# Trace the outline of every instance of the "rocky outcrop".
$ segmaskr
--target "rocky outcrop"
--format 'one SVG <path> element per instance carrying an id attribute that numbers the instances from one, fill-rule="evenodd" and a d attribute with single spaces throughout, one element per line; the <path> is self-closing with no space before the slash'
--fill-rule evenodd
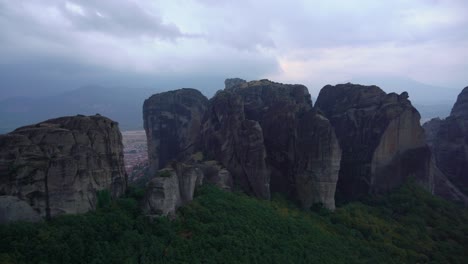
<path id="1" fill-rule="evenodd" d="M 246 83 L 246 81 L 242 79 L 238 78 L 230 78 L 225 80 L 225 89 L 229 89 L 238 85 L 240 85 Z"/>
<path id="2" fill-rule="evenodd" d="M 337 191 L 341 198 L 347 200 L 371 193 L 379 193 L 389 191 L 402 183 L 409 177 L 413 177 L 421 184 L 431 190 L 433 183 L 433 173 L 431 163 L 431 153 L 425 142 L 424 132 L 419 122 L 420 116 L 417 110 L 411 105 L 406 92 L 399 95 L 394 93 L 387 94 L 376 86 L 362 86 L 348 83 L 334 86 L 328 85 L 321 90 L 315 106 L 317 110 L 323 113 L 330 121 L 335 129 L 342 151 L 341 165 L 337 187 Z"/>
<path id="3" fill-rule="evenodd" d="M 145 213 L 152 216 L 159 216 L 166 215 L 173 216 L 178 208 L 192 201 L 196 187 L 203 183 L 203 172 L 197 167 L 181 163 L 174 162 L 171 167 L 160 170 L 157 174 L 147 185 L 142 207 Z"/>
<path id="4" fill-rule="evenodd" d="M 465 87 L 462 91 L 458 96 L 456 101 L 451 111 L 451 112 L 450 116 L 456 118 L 462 119 L 464 120 L 468 120 L 468 87 Z"/>
<path id="5" fill-rule="evenodd" d="M 149 145 L 149 157 L 153 170 L 157 170 L 172 160 L 189 163 L 203 171 L 207 182 L 229 190 L 236 186 L 248 193 L 268 200 L 272 192 L 279 192 L 297 200 L 306 208 L 316 203 L 323 203 L 327 208 L 334 209 L 334 195 L 338 174 L 341 152 L 333 128 L 327 119 L 313 110 L 310 95 L 304 85 L 287 85 L 264 80 L 249 82 L 236 78 L 225 80 L 225 89 L 220 91 L 208 102 L 199 92 L 192 89 L 184 89 L 155 95 L 146 101 L 144 107 L 144 116 Z M 198 151 L 204 157 L 204 161 L 192 162 L 191 155 Z M 203 121 L 199 117 L 204 113 Z"/>
<path id="6" fill-rule="evenodd" d="M 182 160 L 192 154 L 197 149 L 195 145 L 199 135 L 202 119 L 208 104 L 208 99 L 203 96 L 200 92 L 194 89 L 186 88 L 172 91 L 153 95 L 144 102 L 143 110 L 144 126 L 147 136 L 150 171 L 154 173 L 163 168 L 172 160 Z"/>
<path id="7" fill-rule="evenodd" d="M 167 215 L 174 214 L 176 210 L 181 204 L 180 194 L 179 187 L 178 179 L 177 175 L 174 170 L 164 170 L 159 172 L 165 176 L 154 177 L 147 185 L 143 205 L 143 210 L 146 214 L 153 215 Z"/>
<path id="8" fill-rule="evenodd" d="M 202 145 L 203 151 L 209 159 L 215 159 L 221 162 L 231 173 L 235 182 L 244 190 L 259 197 L 270 199 L 269 180 L 269 171 L 266 164 L 266 152 L 264 144 L 263 133 L 262 128 L 257 121 L 245 119 L 244 107 L 242 99 L 238 94 L 222 91 L 217 93 L 211 101 L 203 127 L 202 134 Z"/>
<path id="9" fill-rule="evenodd" d="M 443 120 L 438 119 L 434 119 L 424 124 L 424 128 L 429 136 L 427 141 L 432 148 L 437 166 L 446 177 L 452 187 L 451 190 L 458 188 L 459 192 L 451 191 L 447 191 L 445 187 L 437 185 L 435 191 L 438 194 L 449 199 L 461 201 L 468 204 L 468 114 L 468 86 L 459 95 L 449 117 Z"/>
<path id="10" fill-rule="evenodd" d="M 0 224 L 4 224 L 18 221 L 37 222 L 41 220 L 40 215 L 26 202 L 14 196 L 0 196 Z"/>
<path id="11" fill-rule="evenodd" d="M 217 93 L 210 101 L 203 125 L 201 143 L 203 151 L 209 159 L 215 159 L 221 162 L 232 175 L 234 182 L 247 192 L 268 200 L 271 192 L 279 192 L 298 200 L 307 208 L 314 203 L 322 203 L 330 209 L 334 209 L 334 194 L 338 173 L 341 152 L 332 127 L 327 119 L 313 111 L 310 95 L 304 85 L 287 85 L 264 80 L 248 82 L 239 81 L 236 85 L 226 81 L 226 89 Z"/>
<path id="12" fill-rule="evenodd" d="M 213 160 L 205 161 L 196 166 L 203 172 L 204 178 L 204 183 L 210 184 L 222 189 L 229 191 L 233 189 L 234 184 L 231 173 L 225 168 L 217 161 Z"/>
<path id="13" fill-rule="evenodd" d="M 433 147 L 433 145 L 437 139 L 437 134 L 443 122 L 443 120 L 438 117 L 430 120 L 423 124 L 423 128 L 425 132 L 426 136 L 426 141 L 431 148 Z"/>
<path id="14" fill-rule="evenodd" d="M 22 127 L 8 134 L 0 135 L 0 196 L 14 196 L 28 204 L 42 217 L 52 217 L 60 214 L 79 213 L 86 212 L 96 207 L 96 192 L 102 190 L 109 190 L 114 197 L 124 194 L 126 187 L 126 174 L 124 168 L 122 138 L 116 122 L 96 114 L 95 116 L 83 116 L 65 117 L 49 120 L 30 126 Z"/>

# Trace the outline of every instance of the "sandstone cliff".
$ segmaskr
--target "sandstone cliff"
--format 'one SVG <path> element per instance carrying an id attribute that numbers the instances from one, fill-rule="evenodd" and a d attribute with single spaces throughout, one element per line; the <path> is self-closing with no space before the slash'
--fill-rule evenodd
<path id="1" fill-rule="evenodd" d="M 100 190 L 109 190 L 114 197 L 123 194 L 126 188 L 126 174 L 124 168 L 122 138 L 116 122 L 96 114 L 95 116 L 83 116 L 63 117 L 49 120 L 33 125 L 19 128 L 8 134 L 0 135 L 0 196 L 13 196 L 25 202 L 41 217 L 52 217 L 59 214 L 80 213 L 88 211 L 96 207 L 96 192 Z"/>
<path id="2" fill-rule="evenodd" d="M 342 151 L 341 165 L 337 187 L 338 195 L 347 200 L 371 193 L 386 192 L 401 184 L 409 177 L 413 177 L 421 184 L 432 191 L 433 181 L 433 166 L 431 166 L 431 153 L 425 142 L 424 132 L 419 122 L 420 116 L 417 110 L 411 105 L 406 92 L 399 95 L 392 93 L 387 94 L 376 86 L 368 86 L 356 85 L 348 83 L 334 86 L 328 85 L 321 90 L 316 103 L 315 108 L 326 116 L 334 126 Z"/>
<path id="3" fill-rule="evenodd" d="M 193 154 L 200 130 L 202 119 L 208 103 L 208 99 L 203 96 L 200 92 L 194 89 L 186 88 L 154 95 L 144 101 L 143 110 L 144 127 L 146 132 L 148 145 L 148 156 L 150 164 L 150 171 L 154 173 L 163 168 L 172 160 L 181 160 Z"/>
<path id="4" fill-rule="evenodd" d="M 210 106 L 205 117 L 202 134 L 202 142 L 203 150 L 209 158 L 219 160 L 231 173 L 235 183 L 239 184 L 244 190 L 262 198 L 269 198 L 271 192 L 279 192 L 299 201 L 306 209 L 315 203 L 321 203 L 328 208 L 334 209 L 334 195 L 338 172 L 341 152 L 332 127 L 327 119 L 313 111 L 310 95 L 304 85 L 289 85 L 272 82 L 268 80 L 248 82 L 242 81 L 226 82 L 226 89 L 217 93 L 210 101 Z"/>
<path id="5" fill-rule="evenodd" d="M 443 197 L 468 203 L 468 111 L 468 86 L 459 95 L 449 117 L 444 120 L 434 119 L 424 124 L 424 128 L 429 136 L 428 142 L 432 149 L 434 154 L 437 166 L 446 177 L 452 188 L 448 189 L 446 186 L 438 185 L 436 187 L 435 192 Z"/>
<path id="6" fill-rule="evenodd" d="M 205 158 L 222 166 L 208 166 L 204 163 L 195 165 L 209 174 L 207 181 L 226 189 L 236 185 L 246 192 L 268 200 L 272 192 L 279 192 L 299 201 L 305 208 L 309 208 L 312 204 L 321 203 L 327 208 L 334 209 L 334 196 L 339 167 L 341 152 L 333 128 L 327 119 L 313 110 L 310 95 L 304 85 L 286 85 L 265 80 L 248 82 L 240 79 L 228 79 L 225 83 L 226 87 L 207 102 L 199 92 L 186 89 L 155 95 L 146 101 L 144 106 L 145 126 L 149 141 L 149 156 L 154 169 L 158 169 L 166 165 L 170 159 L 187 162 L 188 156 L 197 150 L 201 152 Z M 203 121 L 199 118 L 204 113 Z"/>
<path id="7" fill-rule="evenodd" d="M 270 199 L 270 177 L 269 170 L 266 163 L 266 152 L 264 144 L 263 131 L 261 126 L 257 121 L 245 119 L 244 106 L 242 98 L 238 95 L 234 93 L 224 91 L 220 91 L 210 101 L 210 105 L 204 121 L 202 133 L 202 148 L 204 153 L 208 158 L 217 160 L 225 166 L 233 176 L 234 182 L 247 192 L 262 198 Z"/>

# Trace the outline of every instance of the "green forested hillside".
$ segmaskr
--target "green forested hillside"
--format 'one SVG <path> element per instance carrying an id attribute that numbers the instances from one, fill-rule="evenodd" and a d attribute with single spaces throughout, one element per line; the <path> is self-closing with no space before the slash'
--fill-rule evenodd
<path id="1" fill-rule="evenodd" d="M 466 209 L 434 197 L 411 184 L 407 184 L 399 190 L 391 194 L 341 206 L 334 213 L 318 208 L 310 212 L 305 212 L 278 196 L 272 202 L 259 200 L 239 193 L 228 193 L 212 187 L 203 187 L 193 202 L 180 210 L 176 219 L 159 218 L 152 221 L 141 215 L 137 207 L 141 193 L 133 189 L 126 198 L 110 203 L 106 195 L 100 195 L 100 210 L 83 215 L 58 217 L 50 222 L 37 224 L 19 223 L 0 227 L 0 263 L 468 263 L 468 213 Z"/>

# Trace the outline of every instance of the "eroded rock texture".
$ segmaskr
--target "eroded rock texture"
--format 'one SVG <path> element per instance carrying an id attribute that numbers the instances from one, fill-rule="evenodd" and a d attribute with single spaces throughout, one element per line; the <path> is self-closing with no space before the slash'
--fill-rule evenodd
<path id="1" fill-rule="evenodd" d="M 142 208 L 146 214 L 155 216 L 166 215 L 175 215 L 176 209 L 192 201 L 196 187 L 202 185 L 204 176 L 202 171 L 197 167 L 177 162 L 173 162 L 170 167 L 160 170 L 154 178 L 148 183 Z"/>
<path id="2" fill-rule="evenodd" d="M 225 80 L 226 89 L 220 91 L 208 102 L 197 90 L 185 89 L 155 95 L 146 101 L 144 107 L 145 128 L 148 134 L 150 162 L 154 169 L 159 169 L 171 160 L 188 162 L 190 155 L 198 150 L 207 162 L 190 163 L 203 171 L 208 182 L 225 189 L 237 186 L 248 193 L 268 200 L 272 192 L 279 192 L 297 200 L 306 208 L 316 203 L 323 203 L 327 208 L 334 209 L 334 196 L 340 162 L 341 152 L 333 128 L 328 120 L 314 111 L 309 93 L 304 85 L 286 85 L 265 80 L 249 82 L 236 78 Z M 199 117 L 204 113 L 203 121 Z"/>
<path id="3" fill-rule="evenodd" d="M 468 86 L 459 95 L 449 117 L 443 120 L 438 119 L 434 119 L 423 125 L 428 135 L 428 142 L 434 153 L 436 163 L 441 172 L 446 176 L 452 187 L 459 190 L 459 192 L 453 191 L 449 191 L 444 186 L 436 185 L 435 193 L 450 199 L 462 201 L 467 203 L 468 187 Z"/>
<path id="4" fill-rule="evenodd" d="M 0 196 L 14 196 L 27 203 L 42 217 L 50 217 L 61 214 L 76 213 L 84 213 L 96 207 L 96 192 L 100 190 L 109 190 L 114 197 L 125 193 L 127 176 L 124 168 L 122 138 L 116 122 L 101 116 L 83 116 L 63 117 L 49 120 L 33 125 L 19 128 L 8 134 L 0 135 Z"/>
<path id="5" fill-rule="evenodd" d="M 399 185 L 409 177 L 413 177 L 421 184 L 431 190 L 433 183 L 433 173 L 431 163 L 431 153 L 425 142 L 424 132 L 419 122 L 420 116 L 417 110 L 411 105 L 406 92 L 399 95 L 394 93 L 387 94 L 376 86 L 368 86 L 356 85 L 348 83 L 334 86 L 328 85 L 321 90 L 315 106 L 317 110 L 322 112 L 330 121 L 334 127 L 342 150 L 341 166 L 337 188 L 338 195 L 346 200 L 353 199 L 363 195 L 388 191 Z"/>
<path id="6" fill-rule="evenodd" d="M 225 89 L 229 89 L 238 85 L 240 85 L 246 83 L 246 81 L 242 79 L 238 78 L 229 78 L 231 79 L 226 79 L 225 82 Z"/>
<path id="7" fill-rule="evenodd" d="M 144 126 L 147 136 L 150 171 L 154 173 L 163 168 L 172 160 L 182 160 L 194 153 L 195 148 L 195 144 L 198 138 L 202 119 L 208 103 L 208 99 L 195 89 L 184 88 L 178 90 L 166 92 L 154 95 L 147 99 L 144 103 L 143 110 Z"/>
<path id="8" fill-rule="evenodd" d="M 0 196 L 0 224 L 4 224 L 17 221 L 37 222 L 41 220 L 40 216 L 28 203 L 23 200 L 21 200 L 17 197 L 13 196 L 9 196 L 3 195 L 5 196 Z"/>
<path id="9" fill-rule="evenodd" d="M 202 136 L 202 148 L 208 158 L 218 160 L 231 172 L 234 182 L 242 187 L 242 189 L 259 197 L 268 199 L 271 192 L 279 192 L 300 201 L 304 207 L 309 207 L 314 203 L 322 203 L 330 209 L 334 209 L 334 194 L 338 173 L 341 152 L 332 127 L 327 119 L 313 111 L 310 95 L 304 85 L 288 85 L 262 80 L 249 82 L 238 81 L 234 86 L 231 82 L 226 82 L 226 89 L 217 93 L 211 100 L 203 125 Z"/>
<path id="10" fill-rule="evenodd" d="M 246 120 L 242 98 L 238 94 L 221 91 L 211 100 L 206 119 L 203 126 L 202 137 L 203 151 L 208 158 L 220 161 L 231 173 L 236 184 L 240 185 L 243 190 L 262 198 L 269 199 L 270 195 L 269 183 L 270 179 L 269 171 L 266 164 L 266 152 L 264 144 L 263 133 L 262 128 L 258 122 L 253 120 Z"/>
<path id="11" fill-rule="evenodd" d="M 218 187 L 218 188 L 223 189 L 228 191 L 233 190 L 234 184 L 231 173 L 225 168 L 217 161 L 213 160 L 209 160 L 202 163 L 195 165 L 203 172 L 204 178 L 203 182 L 206 183 L 211 184 Z"/>

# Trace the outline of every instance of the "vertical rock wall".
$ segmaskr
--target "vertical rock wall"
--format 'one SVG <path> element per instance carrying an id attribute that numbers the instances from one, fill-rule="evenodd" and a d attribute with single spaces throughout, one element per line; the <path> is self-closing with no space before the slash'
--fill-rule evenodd
<path id="1" fill-rule="evenodd" d="M 96 207 L 96 192 L 102 190 L 109 190 L 114 197 L 119 196 L 125 192 L 127 177 L 124 168 L 122 138 L 116 122 L 101 116 L 82 116 L 64 117 L 45 121 L 35 125 L 23 127 L 5 135 L 0 135 L 0 195 L 14 196 L 27 203 L 42 217 L 51 217 L 61 214 L 86 212 Z"/>
<path id="2" fill-rule="evenodd" d="M 194 89 L 186 88 L 167 92 L 154 95 L 144 101 L 143 110 L 144 127 L 146 132 L 148 145 L 148 155 L 150 166 L 150 171 L 153 173 L 165 167 L 171 160 L 180 160 L 193 154 L 200 131 L 201 123 L 204 114 L 207 107 L 208 101 L 200 92 Z"/>
<path id="3" fill-rule="evenodd" d="M 433 185 L 433 175 L 430 164 L 431 160 L 431 153 L 425 142 L 424 132 L 419 122 L 421 117 L 409 100 L 406 92 L 399 95 L 393 93 L 387 94 L 376 86 L 369 86 L 355 85 L 349 83 L 335 86 L 328 85 L 322 89 L 316 103 L 315 108 L 327 117 L 334 127 L 343 152 L 342 157 L 337 190 L 342 198 L 346 200 L 355 198 L 372 193 L 386 192 L 400 185 L 409 177 L 413 177 L 422 185 L 431 190 Z"/>

